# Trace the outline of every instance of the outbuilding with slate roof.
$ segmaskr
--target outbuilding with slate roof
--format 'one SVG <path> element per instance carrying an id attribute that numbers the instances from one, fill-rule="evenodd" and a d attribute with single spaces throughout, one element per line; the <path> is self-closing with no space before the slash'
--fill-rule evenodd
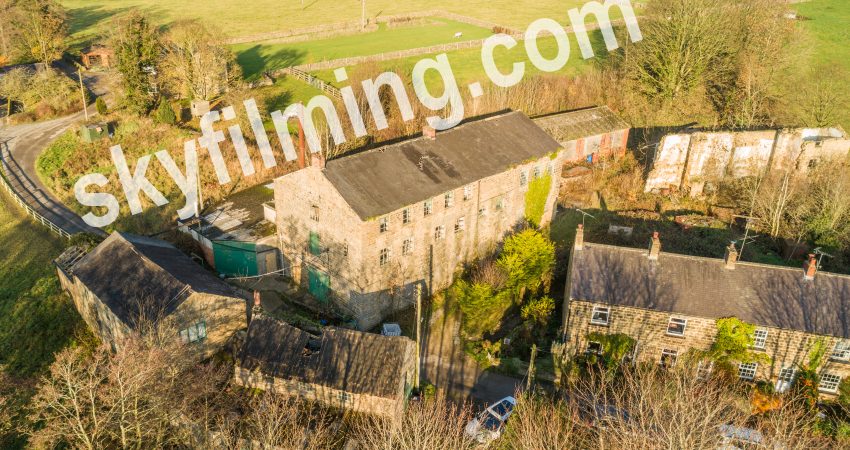
<path id="1" fill-rule="evenodd" d="M 235 332 L 247 326 L 246 301 L 238 296 L 230 286 L 200 266 L 175 247 L 164 241 L 124 233 L 114 232 L 101 243 L 89 251 L 79 247 L 70 247 L 55 262 L 62 287 L 70 293 L 79 312 L 87 324 L 102 340 L 117 350 L 125 338 L 133 332 L 143 333 L 153 327 L 173 331 L 175 341 L 191 345 L 199 356 L 208 356 L 225 345 Z"/>

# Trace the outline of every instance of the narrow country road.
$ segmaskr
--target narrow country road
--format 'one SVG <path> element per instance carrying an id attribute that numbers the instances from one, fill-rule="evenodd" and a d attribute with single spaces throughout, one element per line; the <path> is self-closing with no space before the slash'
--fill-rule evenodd
<path id="1" fill-rule="evenodd" d="M 81 112 L 65 117 L 43 122 L 0 128 L 0 149 L 3 172 L 13 189 L 31 208 L 56 225 L 71 234 L 82 232 L 102 233 L 101 231 L 88 226 L 79 216 L 53 197 L 39 179 L 36 170 L 36 161 L 47 146 L 71 125 L 82 121 L 83 113 Z"/>

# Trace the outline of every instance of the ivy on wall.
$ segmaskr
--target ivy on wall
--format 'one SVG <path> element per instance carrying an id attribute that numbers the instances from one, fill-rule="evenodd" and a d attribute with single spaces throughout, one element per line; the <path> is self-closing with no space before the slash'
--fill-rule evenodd
<path id="1" fill-rule="evenodd" d="M 552 181 L 551 174 L 547 174 L 533 180 L 529 184 L 529 188 L 525 197 L 525 216 L 528 221 L 536 227 L 539 227 L 542 220 Z"/>

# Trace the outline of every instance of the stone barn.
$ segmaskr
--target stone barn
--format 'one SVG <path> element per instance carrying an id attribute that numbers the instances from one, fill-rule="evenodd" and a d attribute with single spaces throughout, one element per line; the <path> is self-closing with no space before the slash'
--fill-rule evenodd
<path id="1" fill-rule="evenodd" d="M 225 346 L 235 333 L 247 327 L 247 305 L 245 300 L 236 295 L 231 287 L 201 267 L 172 245 L 164 241 L 123 233 L 115 232 L 89 252 L 79 247 L 71 247 L 55 261 L 61 286 L 69 292 L 79 313 L 93 332 L 105 343 L 117 351 L 126 337 L 135 332 L 142 333 L 152 325 L 173 331 L 175 343 L 190 345 L 199 358 L 208 357 Z"/>
<path id="2" fill-rule="evenodd" d="M 388 416 L 399 416 L 414 385 L 416 354 L 415 344 L 410 338 L 399 336 L 385 336 L 326 326 L 319 334 L 312 334 L 259 312 L 253 316 L 235 371 L 235 382 L 245 387 L 274 392 L 285 395 L 295 396 L 329 406 L 369 414 Z"/>

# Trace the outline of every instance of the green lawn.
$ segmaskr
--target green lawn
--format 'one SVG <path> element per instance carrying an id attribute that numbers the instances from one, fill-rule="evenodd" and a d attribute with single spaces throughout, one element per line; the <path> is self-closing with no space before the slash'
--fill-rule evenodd
<path id="1" fill-rule="evenodd" d="M 813 0 L 812 1 L 795 5 L 795 9 L 806 19 L 802 23 L 812 36 L 814 44 L 813 63 L 823 63 L 839 65 L 850 75 L 850 0 Z M 842 125 L 850 131 L 850 111 L 845 111 L 841 119 Z M 845 86 L 843 96 L 850 99 L 850 86 Z"/>
<path id="2" fill-rule="evenodd" d="M 176 20 L 196 18 L 215 25 L 227 36 L 243 36 L 272 31 L 302 28 L 321 24 L 347 22 L 359 20 L 361 15 L 361 3 L 355 0 L 319 0 L 291 1 L 257 0 L 237 2 L 230 0 L 59 0 L 69 10 L 72 18 L 71 31 L 76 40 L 85 40 L 108 29 L 111 16 L 134 9 L 140 9 L 150 14 L 159 24 L 167 24 Z M 554 19 L 565 24 L 569 21 L 567 12 L 570 8 L 583 5 L 586 0 L 537 0 L 520 5 L 516 1 L 504 0 L 468 0 L 463 2 L 442 0 L 407 0 L 402 2 L 395 0 L 367 0 L 367 14 L 370 18 L 429 10 L 441 10 L 465 15 L 511 27 L 523 29 L 533 20 L 543 17 Z M 615 11 L 612 16 L 619 16 L 619 11 Z"/>
<path id="3" fill-rule="evenodd" d="M 4 190 L 0 189 L 0 286 L 0 370 L 9 376 L 8 385 L 0 385 L 0 393 L 9 396 L 11 403 L 6 406 L 12 417 L 12 425 L 19 426 L 24 424 L 27 412 L 26 408 L 38 378 L 53 360 L 53 354 L 71 344 L 79 337 L 89 338 L 83 324 L 68 296 L 61 292 L 52 261 L 63 250 L 65 242 L 27 218 Z M 26 448 L 26 436 L 13 430 L 4 435 L 0 430 L 0 448 Z"/>
<path id="4" fill-rule="evenodd" d="M 287 44 L 259 43 L 239 44 L 231 47 L 244 71 L 246 78 L 253 78 L 264 71 L 302 64 L 317 62 L 334 59 L 370 55 L 454 42 L 481 39 L 488 37 L 492 34 L 490 30 L 463 23 L 442 19 L 433 19 L 430 24 L 425 25 L 397 28 L 389 28 L 384 24 L 380 24 L 378 31 L 361 34 Z M 453 38 L 456 32 L 462 32 L 464 36 L 460 39 Z"/>
<path id="5" fill-rule="evenodd" d="M 76 330 L 82 323 L 68 296 L 61 292 L 52 262 L 63 250 L 67 242 L 25 217 L 16 204 L 12 203 L 6 192 L 0 193 L 0 254 L 0 365 L 4 365 L 9 372 L 21 377 L 37 373 L 52 361 L 52 354 L 70 343 Z"/>
<path id="6" fill-rule="evenodd" d="M 488 80 L 483 68 L 480 48 L 472 48 L 447 53 L 455 77 L 462 88 L 470 83 L 477 81 L 485 84 Z M 523 43 L 521 42 L 510 50 L 500 47 L 494 52 L 494 59 L 500 70 L 509 73 L 514 62 L 525 62 L 526 68 L 524 80 L 542 73 L 529 62 Z M 567 65 L 558 73 L 565 74 L 578 74 L 590 69 L 596 59 L 582 60 L 577 43 L 571 34 L 570 38 L 571 48 L 570 59 Z M 413 67 L 419 60 L 435 55 L 424 55 L 383 62 L 380 67 L 385 70 L 391 70 L 399 74 L 406 80 L 410 79 Z M 553 57 L 558 53 L 554 38 L 541 38 L 538 43 L 542 56 L 549 58 Z M 598 57 L 602 59 L 605 55 L 605 49 L 600 32 L 592 32 L 591 38 Z M 333 69 L 313 72 L 315 76 L 336 86 Z M 440 77 L 435 73 L 429 73 L 426 82 L 431 86 L 440 87 L 441 83 Z"/>

